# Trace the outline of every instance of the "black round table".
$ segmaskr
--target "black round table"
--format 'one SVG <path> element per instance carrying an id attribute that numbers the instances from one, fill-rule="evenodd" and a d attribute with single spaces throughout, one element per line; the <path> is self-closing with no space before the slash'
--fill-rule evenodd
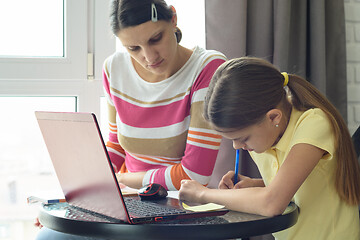
<path id="1" fill-rule="evenodd" d="M 133 225 L 122 222 L 117 222 L 111 219 L 93 213 L 81 211 L 64 203 L 60 203 L 42 206 L 39 216 L 40 222 L 45 226 L 51 229 L 62 232 L 76 235 L 98 237 L 113 239 L 120 239 L 124 240 L 129 239 L 195 239 L 220 239 L 243 238 L 277 232 L 288 228 L 292 226 L 297 222 L 299 211 L 297 205 L 291 202 L 282 215 L 270 217 L 231 211 L 222 216 L 198 218 L 199 219 L 176 220 L 165 222 L 150 224 L 141 224 Z"/>

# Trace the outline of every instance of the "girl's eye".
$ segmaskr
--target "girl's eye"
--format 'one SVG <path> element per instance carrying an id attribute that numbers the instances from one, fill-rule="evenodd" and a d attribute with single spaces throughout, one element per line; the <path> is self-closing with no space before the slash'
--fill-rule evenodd
<path id="1" fill-rule="evenodd" d="M 249 137 L 247 137 L 240 142 L 245 143 L 248 141 Z"/>

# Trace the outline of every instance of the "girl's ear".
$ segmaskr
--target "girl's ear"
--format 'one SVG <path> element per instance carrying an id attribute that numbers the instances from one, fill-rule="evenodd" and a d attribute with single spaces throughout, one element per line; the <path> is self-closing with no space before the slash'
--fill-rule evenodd
<path id="1" fill-rule="evenodd" d="M 280 123 L 282 116 L 282 111 L 279 109 L 272 109 L 267 112 L 266 116 L 269 120 L 274 126 L 278 125 Z"/>

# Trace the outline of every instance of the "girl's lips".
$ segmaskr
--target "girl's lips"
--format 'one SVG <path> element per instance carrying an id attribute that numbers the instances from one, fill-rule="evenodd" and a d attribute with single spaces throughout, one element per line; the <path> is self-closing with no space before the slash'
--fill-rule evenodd
<path id="1" fill-rule="evenodd" d="M 242 149 L 250 152 L 254 150 L 255 149 L 242 148 Z"/>

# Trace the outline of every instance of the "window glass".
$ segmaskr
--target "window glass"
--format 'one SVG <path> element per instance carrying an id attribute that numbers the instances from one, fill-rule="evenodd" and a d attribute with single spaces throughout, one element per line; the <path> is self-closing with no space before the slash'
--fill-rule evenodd
<path id="1" fill-rule="evenodd" d="M 0 44 L 0 56 L 30 56 L 34 57 L 49 56 L 58 57 L 63 55 L 63 38 L 64 40 L 63 33 L 64 32 L 63 25 L 64 20 L 63 17 L 63 0 L 17 0 L 15 1 L 0 1 L 0 29 L 1 33 Z"/>
<path id="2" fill-rule="evenodd" d="M 101 64 L 95 69 L 100 70 L 104 59 L 114 51 L 113 46 L 106 41 L 116 42 L 108 34 L 109 29 L 108 20 L 108 6 L 100 1 L 44 0 L 19 0 L 15 1 L 0 1 L 0 109 L 2 116 L 0 123 L 0 240 L 11 240 L 34 239 L 38 229 L 33 226 L 34 219 L 38 212 L 38 206 L 28 206 L 25 199 L 30 195 L 37 194 L 39 190 L 51 193 L 60 189 L 50 159 L 34 114 L 34 110 L 67 111 L 91 111 L 97 113 L 105 142 L 108 138 L 108 128 L 106 100 L 98 90 L 101 86 L 97 87 L 101 74 L 95 81 L 86 81 L 87 46 L 84 42 L 95 44 L 94 48 L 95 64 Z M 191 49 L 195 44 L 205 48 L 205 33 L 204 0 L 165 0 L 170 4 L 174 5 L 178 14 L 178 25 L 183 34 L 182 45 Z M 34 96 L 47 95 L 47 97 L 25 97 L 26 95 Z M 11 93 L 12 96 L 20 95 L 24 97 L 9 97 Z M 77 96 L 75 97 L 58 97 L 60 96 Z M 95 23 L 91 26 L 92 18 Z M 104 50 L 103 46 L 110 46 Z M 16 58 L 11 60 L 8 56 Z M 98 103 L 100 99 L 100 110 Z"/>
<path id="3" fill-rule="evenodd" d="M 205 5 L 204 0 L 166 0 L 168 5 L 173 5 L 176 10 L 177 14 L 177 25 L 182 32 L 182 39 L 180 43 L 184 46 L 189 48 L 193 48 L 195 46 L 199 46 L 205 48 Z"/>
<path id="4" fill-rule="evenodd" d="M 207 47 L 206 46 L 205 29 L 205 4 L 204 0 L 180 0 L 182 1 L 174 0 L 166 0 L 167 4 L 172 6 L 176 9 L 177 15 L 177 25 L 180 29 L 182 33 L 182 39 L 180 43 L 183 46 L 191 49 L 195 46 L 199 46 L 203 48 Z M 116 40 L 116 47 L 117 51 L 127 51 L 123 47 L 121 43 L 117 37 Z"/>
<path id="5" fill-rule="evenodd" d="M 29 239 L 34 239 L 34 237 L 28 237 L 35 234 L 38 229 L 32 226 L 39 208 L 33 208 L 27 205 L 26 198 L 30 195 L 35 195 L 40 191 L 56 192 L 60 190 L 59 184 L 53 170 L 52 164 L 35 117 L 34 111 L 76 111 L 76 97 L 0 97 L 0 110 L 3 117 L 0 118 L 0 130 L 1 134 L 0 143 L 0 210 L 1 214 L 0 219 L 0 239 L 24 239 L 23 235 Z"/>

